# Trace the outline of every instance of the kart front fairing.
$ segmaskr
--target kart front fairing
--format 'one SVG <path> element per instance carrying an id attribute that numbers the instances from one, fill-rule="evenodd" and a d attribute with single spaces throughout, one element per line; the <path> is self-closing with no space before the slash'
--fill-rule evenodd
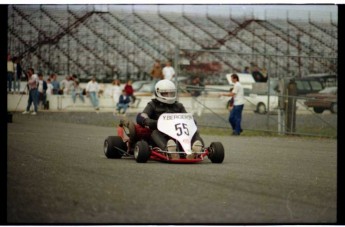
<path id="1" fill-rule="evenodd" d="M 164 113 L 159 117 L 157 125 L 158 130 L 164 133 L 174 139 L 178 141 L 181 145 L 183 149 L 186 154 L 191 154 L 192 152 L 191 145 L 192 139 L 197 129 L 195 122 L 191 113 Z"/>

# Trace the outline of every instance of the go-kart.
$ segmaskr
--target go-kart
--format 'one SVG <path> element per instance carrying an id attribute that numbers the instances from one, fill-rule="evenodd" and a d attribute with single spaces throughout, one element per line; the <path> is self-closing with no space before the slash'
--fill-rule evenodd
<path id="1" fill-rule="evenodd" d="M 157 123 L 157 129 L 175 141 L 177 145 L 176 151 L 163 150 L 154 144 L 150 137 L 152 131 L 139 125 L 127 120 L 123 127 L 126 134 L 129 138 L 129 143 L 125 143 L 123 138 L 119 136 L 108 136 L 104 142 L 104 152 L 106 157 L 109 158 L 119 159 L 125 156 L 133 156 L 138 163 L 145 163 L 149 160 L 177 163 L 194 163 L 203 161 L 206 156 L 210 159 L 212 163 L 222 163 L 224 159 L 224 148 L 221 142 L 212 142 L 209 147 L 202 147 L 200 152 L 192 152 L 192 139 L 197 130 L 197 127 L 193 118 L 193 115 L 189 113 L 165 113 L 160 116 Z"/>

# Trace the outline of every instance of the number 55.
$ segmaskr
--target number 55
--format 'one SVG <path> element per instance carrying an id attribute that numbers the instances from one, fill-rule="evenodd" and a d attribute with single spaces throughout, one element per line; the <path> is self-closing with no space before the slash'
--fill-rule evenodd
<path id="1" fill-rule="evenodd" d="M 189 131 L 187 127 L 187 124 L 184 123 L 180 124 L 182 123 L 177 123 L 176 125 L 175 123 L 175 128 L 177 132 L 177 136 L 181 136 L 183 133 L 187 135 L 187 136 L 189 135 Z M 181 126 L 182 124 L 182 128 Z"/>

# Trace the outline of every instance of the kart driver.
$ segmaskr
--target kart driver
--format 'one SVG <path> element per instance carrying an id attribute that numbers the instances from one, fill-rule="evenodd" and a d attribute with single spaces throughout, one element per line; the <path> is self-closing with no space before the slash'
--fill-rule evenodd
<path id="1" fill-rule="evenodd" d="M 157 128 L 157 121 L 161 114 L 166 113 L 188 113 L 183 105 L 183 104 L 176 101 L 177 97 L 177 90 L 175 85 L 171 80 L 163 79 L 156 83 L 155 88 L 155 98 L 150 101 L 146 106 L 142 113 L 138 114 L 136 119 L 137 123 L 143 127 L 147 127 L 153 130 L 151 134 L 151 138 L 156 145 L 163 150 L 167 150 L 171 152 L 176 152 L 177 148 L 176 142 L 161 132 Z M 197 131 L 192 139 L 192 152 L 200 152 L 203 145 L 203 143 L 198 131 Z M 179 159 L 179 154 L 171 154 L 171 159 Z M 192 158 L 196 155 L 192 154 L 186 157 L 189 159 Z"/>

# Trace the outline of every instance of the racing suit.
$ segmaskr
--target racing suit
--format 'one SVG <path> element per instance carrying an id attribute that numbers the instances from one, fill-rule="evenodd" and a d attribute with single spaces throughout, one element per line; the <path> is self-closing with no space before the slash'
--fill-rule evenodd
<path id="1" fill-rule="evenodd" d="M 166 149 L 169 137 L 157 129 L 157 121 L 161 114 L 166 113 L 187 113 L 182 103 L 176 102 L 172 104 L 168 104 L 160 102 L 156 99 L 152 99 L 147 105 L 144 109 L 143 112 L 138 114 L 136 119 L 137 123 L 143 127 L 147 127 L 153 130 L 151 134 L 151 138 L 158 147 L 162 149 Z M 200 140 L 203 145 L 203 141 L 199 134 L 198 130 L 192 138 L 192 144 L 196 140 Z"/>

